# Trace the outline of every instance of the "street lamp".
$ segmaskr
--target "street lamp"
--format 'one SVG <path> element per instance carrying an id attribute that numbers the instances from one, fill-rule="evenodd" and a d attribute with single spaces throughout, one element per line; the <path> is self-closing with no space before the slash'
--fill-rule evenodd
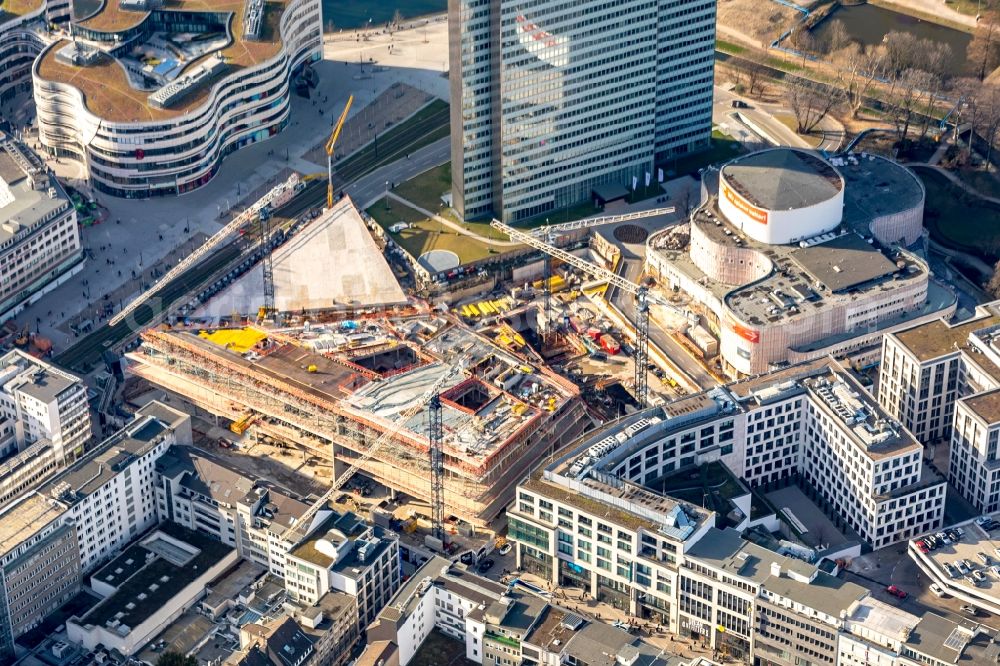
<path id="1" fill-rule="evenodd" d="M 389 210 L 389 197 L 388 193 L 389 187 L 389 182 L 387 179 L 385 182 L 385 206 L 386 210 Z"/>

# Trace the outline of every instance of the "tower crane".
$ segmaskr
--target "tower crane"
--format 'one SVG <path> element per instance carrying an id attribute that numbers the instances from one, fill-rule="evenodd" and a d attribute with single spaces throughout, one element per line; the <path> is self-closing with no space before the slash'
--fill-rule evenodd
<path id="1" fill-rule="evenodd" d="M 275 187 L 208 239 L 205 243 L 179 262 L 148 289 L 126 306 L 108 322 L 110 326 L 115 326 L 131 314 L 167 284 L 195 265 L 242 227 L 248 223 L 266 206 L 276 201 L 285 202 L 293 196 L 301 181 L 297 174 L 293 174 L 284 182 Z"/>
<path id="2" fill-rule="evenodd" d="M 348 100 L 341 114 L 335 124 L 330 136 L 325 145 L 325 151 L 328 158 L 328 181 L 327 204 L 328 209 L 333 207 L 334 192 L 333 179 L 333 158 L 336 142 L 341 132 L 351 106 L 353 102 L 353 95 L 350 95 Z"/>
<path id="3" fill-rule="evenodd" d="M 529 233 L 539 238 L 547 237 L 552 238 L 560 233 L 625 222 L 659 216 L 674 214 L 677 207 L 664 207 L 610 216 L 593 217 L 564 223 L 537 227 Z"/>
<path id="4" fill-rule="evenodd" d="M 506 234 L 513 241 L 519 242 L 544 252 L 593 276 L 634 295 L 637 301 L 635 371 L 635 382 L 636 398 L 642 408 L 648 404 L 648 344 L 649 304 L 657 304 L 692 321 L 695 315 L 689 311 L 651 293 L 647 284 L 636 284 L 613 272 L 557 247 L 531 233 L 516 229 L 497 220 L 492 220 L 491 226 Z"/>
<path id="5" fill-rule="evenodd" d="M 411 406 L 400 412 L 393 426 L 381 434 L 361 456 L 354 460 L 352 464 L 340 477 L 335 479 L 329 489 L 310 507 L 302 515 L 294 524 L 289 526 L 282 535 L 283 540 L 300 525 L 307 524 L 315 516 L 359 469 L 397 435 L 405 426 L 409 419 L 416 415 L 430 403 L 436 402 L 440 405 L 438 394 L 442 387 L 464 367 L 469 354 L 462 354 L 453 361 L 451 367 L 428 388 Z M 431 497 L 434 502 L 441 504 L 440 508 L 432 505 L 432 515 L 443 515 L 443 488 L 437 497 Z M 434 459 L 434 447 L 432 441 L 431 455 Z M 440 456 L 440 441 L 438 441 L 438 450 Z"/>

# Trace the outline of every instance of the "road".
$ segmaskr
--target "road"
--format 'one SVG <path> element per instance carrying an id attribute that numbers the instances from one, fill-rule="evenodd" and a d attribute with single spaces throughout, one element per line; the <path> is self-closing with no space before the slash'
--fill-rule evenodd
<path id="1" fill-rule="evenodd" d="M 413 152 L 410 156 L 379 168 L 346 187 L 345 191 L 360 209 L 366 209 L 385 195 L 386 184 L 401 183 L 424 171 L 450 161 L 450 139 L 445 137 Z"/>
<path id="2" fill-rule="evenodd" d="M 782 112 L 791 115 L 791 111 L 779 104 L 771 104 L 763 103 L 741 96 L 717 86 L 714 94 L 713 121 L 718 124 L 725 125 L 731 129 L 734 136 L 742 142 L 753 141 L 758 134 L 747 125 L 734 116 L 738 114 L 747 119 L 766 133 L 767 137 L 762 137 L 770 146 L 775 142 L 780 145 L 812 149 L 811 145 L 781 122 L 774 118 L 772 114 Z M 821 124 L 825 134 L 824 139 L 817 149 L 833 153 L 839 149 L 844 137 L 844 132 L 833 119 L 827 118 Z M 748 103 L 748 108 L 734 109 L 732 104 L 735 99 Z"/>
<path id="3" fill-rule="evenodd" d="M 658 326 L 651 320 L 649 330 L 650 345 L 657 347 L 687 375 L 690 381 L 704 389 L 717 385 L 718 381 L 701 366 L 669 333 Z M 636 319 L 635 300 L 632 295 L 613 286 L 610 290 L 609 300 L 634 326 Z M 642 273 L 642 261 L 637 259 L 623 260 L 620 274 L 628 280 L 636 282 Z"/>

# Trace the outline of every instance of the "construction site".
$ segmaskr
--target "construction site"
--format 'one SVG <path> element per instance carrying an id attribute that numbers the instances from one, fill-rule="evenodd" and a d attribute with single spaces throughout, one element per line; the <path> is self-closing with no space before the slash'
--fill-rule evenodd
<path id="1" fill-rule="evenodd" d="M 131 371 L 233 422 L 233 431 L 258 433 L 289 444 L 333 465 L 335 479 L 354 468 L 395 492 L 430 502 L 433 496 L 430 449 L 430 395 L 436 395 L 443 469 L 443 511 L 484 529 L 512 502 L 514 486 L 539 460 L 581 435 L 588 421 L 577 386 L 552 371 L 538 359 L 503 348 L 449 316 L 426 314 L 396 318 L 355 320 L 274 331 L 245 327 L 213 331 L 165 330 L 144 332 L 142 346 L 130 355 Z"/>

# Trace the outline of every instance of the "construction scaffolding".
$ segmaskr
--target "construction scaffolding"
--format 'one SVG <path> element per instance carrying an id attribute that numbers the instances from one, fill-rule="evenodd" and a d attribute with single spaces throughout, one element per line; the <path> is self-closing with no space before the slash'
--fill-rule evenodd
<path id="1" fill-rule="evenodd" d="M 343 356 L 316 353 L 298 345 L 292 335 L 274 336 L 252 352 L 254 361 L 186 332 L 148 331 L 142 335 L 143 346 L 129 357 L 134 361 L 132 371 L 163 387 L 182 394 L 209 411 L 229 419 L 243 420 L 254 414 L 253 429 L 299 447 L 334 465 L 334 479 L 355 464 L 378 483 L 429 503 L 439 497 L 433 481 L 430 431 L 418 421 L 400 425 L 397 414 L 359 408 L 355 392 L 366 387 L 376 389 L 408 380 L 411 375 L 374 372 Z M 440 422 L 440 510 L 482 526 L 500 514 L 512 498 L 514 485 L 542 458 L 581 434 L 586 416 L 575 387 L 547 370 L 537 375 L 559 399 L 549 399 L 543 407 L 533 406 L 476 377 L 479 362 L 456 374 L 456 385 L 441 392 L 449 417 Z M 495 417 L 484 407 L 463 404 L 466 400 L 489 401 L 495 410 L 506 409 L 517 422 L 487 450 L 468 446 L 468 422 L 484 429 L 483 422 Z M 430 358 L 424 350 L 412 375 L 449 370 L 447 353 Z M 373 442 L 389 431 L 396 433 L 378 452 L 364 460 Z"/>

